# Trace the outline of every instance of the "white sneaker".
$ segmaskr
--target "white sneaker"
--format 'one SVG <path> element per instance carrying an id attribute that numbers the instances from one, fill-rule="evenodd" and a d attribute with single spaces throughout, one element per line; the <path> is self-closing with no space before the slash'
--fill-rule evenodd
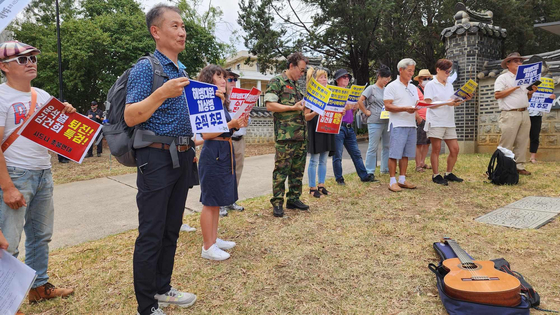
<path id="1" fill-rule="evenodd" d="M 187 232 L 192 232 L 196 231 L 196 228 L 192 227 L 187 224 L 182 224 L 181 229 L 180 227 L 180 231 Z"/>
<path id="2" fill-rule="evenodd" d="M 151 309 L 151 313 L 149 314 L 154 315 L 167 315 L 158 307 L 156 310 L 153 306 Z M 139 315 L 141 314 L 137 312 L 137 315 Z"/>
<path id="3" fill-rule="evenodd" d="M 175 289 L 176 288 L 171 288 L 167 293 L 163 294 L 157 294 L 153 297 L 158 301 L 158 305 L 161 307 L 165 307 L 171 305 L 175 305 L 181 307 L 188 307 L 194 304 L 197 298 L 195 294 L 185 292 L 181 292 Z"/>
<path id="4" fill-rule="evenodd" d="M 244 207 L 239 205 L 235 203 L 234 203 L 228 207 L 232 210 L 240 211 L 244 211 Z"/>
<path id="5" fill-rule="evenodd" d="M 230 254 L 222 250 L 215 245 L 217 244 L 213 244 L 208 250 L 205 250 L 203 245 L 201 255 L 201 257 L 206 259 L 220 261 L 230 258 Z"/>
<path id="6" fill-rule="evenodd" d="M 219 238 L 217 238 L 216 241 L 215 245 L 219 248 L 223 250 L 227 250 L 232 248 L 236 246 L 236 243 L 232 241 L 226 241 Z"/>
<path id="7" fill-rule="evenodd" d="M 226 206 L 220 206 L 219 211 L 219 215 L 220 217 L 224 217 L 228 215 L 227 208 Z"/>

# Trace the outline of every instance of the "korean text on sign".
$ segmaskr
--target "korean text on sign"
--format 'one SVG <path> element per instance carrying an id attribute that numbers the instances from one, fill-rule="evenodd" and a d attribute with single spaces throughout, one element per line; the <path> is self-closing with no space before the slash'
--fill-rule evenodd
<path id="1" fill-rule="evenodd" d="M 229 97 L 230 103 L 230 112 L 234 113 L 235 114 L 239 109 L 245 100 L 250 91 L 250 90 L 238 88 L 234 87 L 236 88 L 233 88 Z"/>
<path id="2" fill-rule="evenodd" d="M 339 133 L 342 117 L 342 113 L 329 110 L 326 110 L 324 115 L 319 117 L 318 124 L 317 122 L 316 132 L 332 134 L 337 134 Z"/>
<path id="3" fill-rule="evenodd" d="M 463 100 L 467 99 L 468 95 L 472 95 L 478 86 L 478 85 L 474 80 L 470 79 L 468 82 L 455 92 L 452 98 L 457 99 L 463 99 Z"/>
<path id="4" fill-rule="evenodd" d="M 189 111 L 191 125 L 195 133 L 227 132 L 229 130 L 227 126 L 226 117 L 224 111 L 222 100 L 214 94 L 218 88 L 214 85 L 192 80 L 190 80 L 190 84 L 185 87 L 185 95 Z"/>
<path id="5" fill-rule="evenodd" d="M 542 66 L 542 62 L 525 65 L 519 66 L 517 72 L 515 80 L 516 82 L 516 86 L 529 85 L 533 83 L 541 78 Z"/>
<path id="6" fill-rule="evenodd" d="M 350 89 L 350 94 L 348 98 L 348 102 L 356 103 L 361 95 L 366 86 L 361 86 L 353 85 Z"/>
<path id="7" fill-rule="evenodd" d="M 56 153 L 66 157 L 76 162 L 81 163 L 87 151 L 101 129 L 101 125 L 78 113 L 68 114 L 62 113 L 64 106 L 61 102 L 52 97 L 48 102 L 35 112 L 26 122 L 20 131 L 20 135 Z"/>
<path id="8" fill-rule="evenodd" d="M 331 95 L 331 91 L 326 87 L 323 86 L 319 83 L 312 77 L 309 83 L 308 82 L 307 90 L 306 94 L 304 98 L 305 102 L 305 107 L 309 108 L 320 115 L 324 114 L 325 107 L 326 107 Z"/>
<path id="9" fill-rule="evenodd" d="M 242 104 L 238 110 L 234 115 L 233 118 L 236 119 L 244 118 L 248 117 L 251 111 L 258 101 L 259 98 L 261 94 L 261 91 L 254 87 L 253 87 L 246 97 Z"/>
<path id="10" fill-rule="evenodd" d="M 542 83 L 538 86 L 538 90 L 533 94 L 530 100 L 528 109 L 536 111 L 540 111 L 544 112 L 549 113 L 552 107 L 554 100 L 550 98 L 550 97 L 554 90 L 554 80 L 549 78 L 540 78 Z"/>
<path id="11" fill-rule="evenodd" d="M 331 85 L 326 86 L 331 92 L 331 96 L 328 103 L 327 109 L 332 111 L 341 112 L 343 111 L 347 101 L 350 94 L 350 89 L 346 88 L 339 87 Z"/>

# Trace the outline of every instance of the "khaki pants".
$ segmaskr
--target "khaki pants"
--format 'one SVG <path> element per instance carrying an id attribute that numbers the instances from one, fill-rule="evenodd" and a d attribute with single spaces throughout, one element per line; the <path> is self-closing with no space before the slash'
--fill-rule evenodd
<path id="1" fill-rule="evenodd" d="M 243 170 L 244 162 L 245 146 L 246 148 L 245 138 L 243 137 L 242 139 L 237 141 L 233 140 L 232 143 L 233 143 L 234 151 L 236 166 L 236 171 L 237 187 L 239 184 L 241 175 Z"/>
<path id="2" fill-rule="evenodd" d="M 502 111 L 499 120 L 499 126 L 501 130 L 501 135 L 499 145 L 514 152 L 518 170 L 524 170 L 524 164 L 527 160 L 527 151 L 529 143 L 529 135 L 531 124 L 528 111 L 526 110 L 521 112 L 517 111 Z"/>

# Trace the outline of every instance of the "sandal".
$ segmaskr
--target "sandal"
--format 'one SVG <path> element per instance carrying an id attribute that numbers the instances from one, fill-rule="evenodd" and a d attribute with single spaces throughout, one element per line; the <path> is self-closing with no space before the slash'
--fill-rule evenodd
<path id="1" fill-rule="evenodd" d="M 321 186 L 319 188 L 318 186 L 318 191 L 323 194 L 326 195 L 330 194 L 329 193 L 327 189 L 325 187 Z"/>
<path id="2" fill-rule="evenodd" d="M 313 197 L 318 198 L 320 198 L 321 197 L 321 193 L 316 189 L 310 189 L 309 194 L 313 195 Z"/>
<path id="3" fill-rule="evenodd" d="M 431 165 L 424 164 L 422 167 L 425 169 L 432 169 Z"/>
<path id="4" fill-rule="evenodd" d="M 537 160 L 533 158 L 534 159 L 530 159 L 530 161 L 532 164 L 536 164 L 537 162 Z"/>
<path id="5" fill-rule="evenodd" d="M 421 166 L 416 167 L 416 172 L 424 172 L 425 171 L 423 167 Z"/>

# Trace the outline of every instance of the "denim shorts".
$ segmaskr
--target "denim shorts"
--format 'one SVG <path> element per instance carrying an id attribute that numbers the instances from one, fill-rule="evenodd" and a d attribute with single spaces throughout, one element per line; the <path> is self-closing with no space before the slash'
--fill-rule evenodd
<path id="1" fill-rule="evenodd" d="M 389 159 L 401 159 L 402 157 L 415 158 L 416 148 L 417 132 L 415 127 L 397 127 L 393 128 L 391 125 L 390 137 L 389 154 Z"/>

